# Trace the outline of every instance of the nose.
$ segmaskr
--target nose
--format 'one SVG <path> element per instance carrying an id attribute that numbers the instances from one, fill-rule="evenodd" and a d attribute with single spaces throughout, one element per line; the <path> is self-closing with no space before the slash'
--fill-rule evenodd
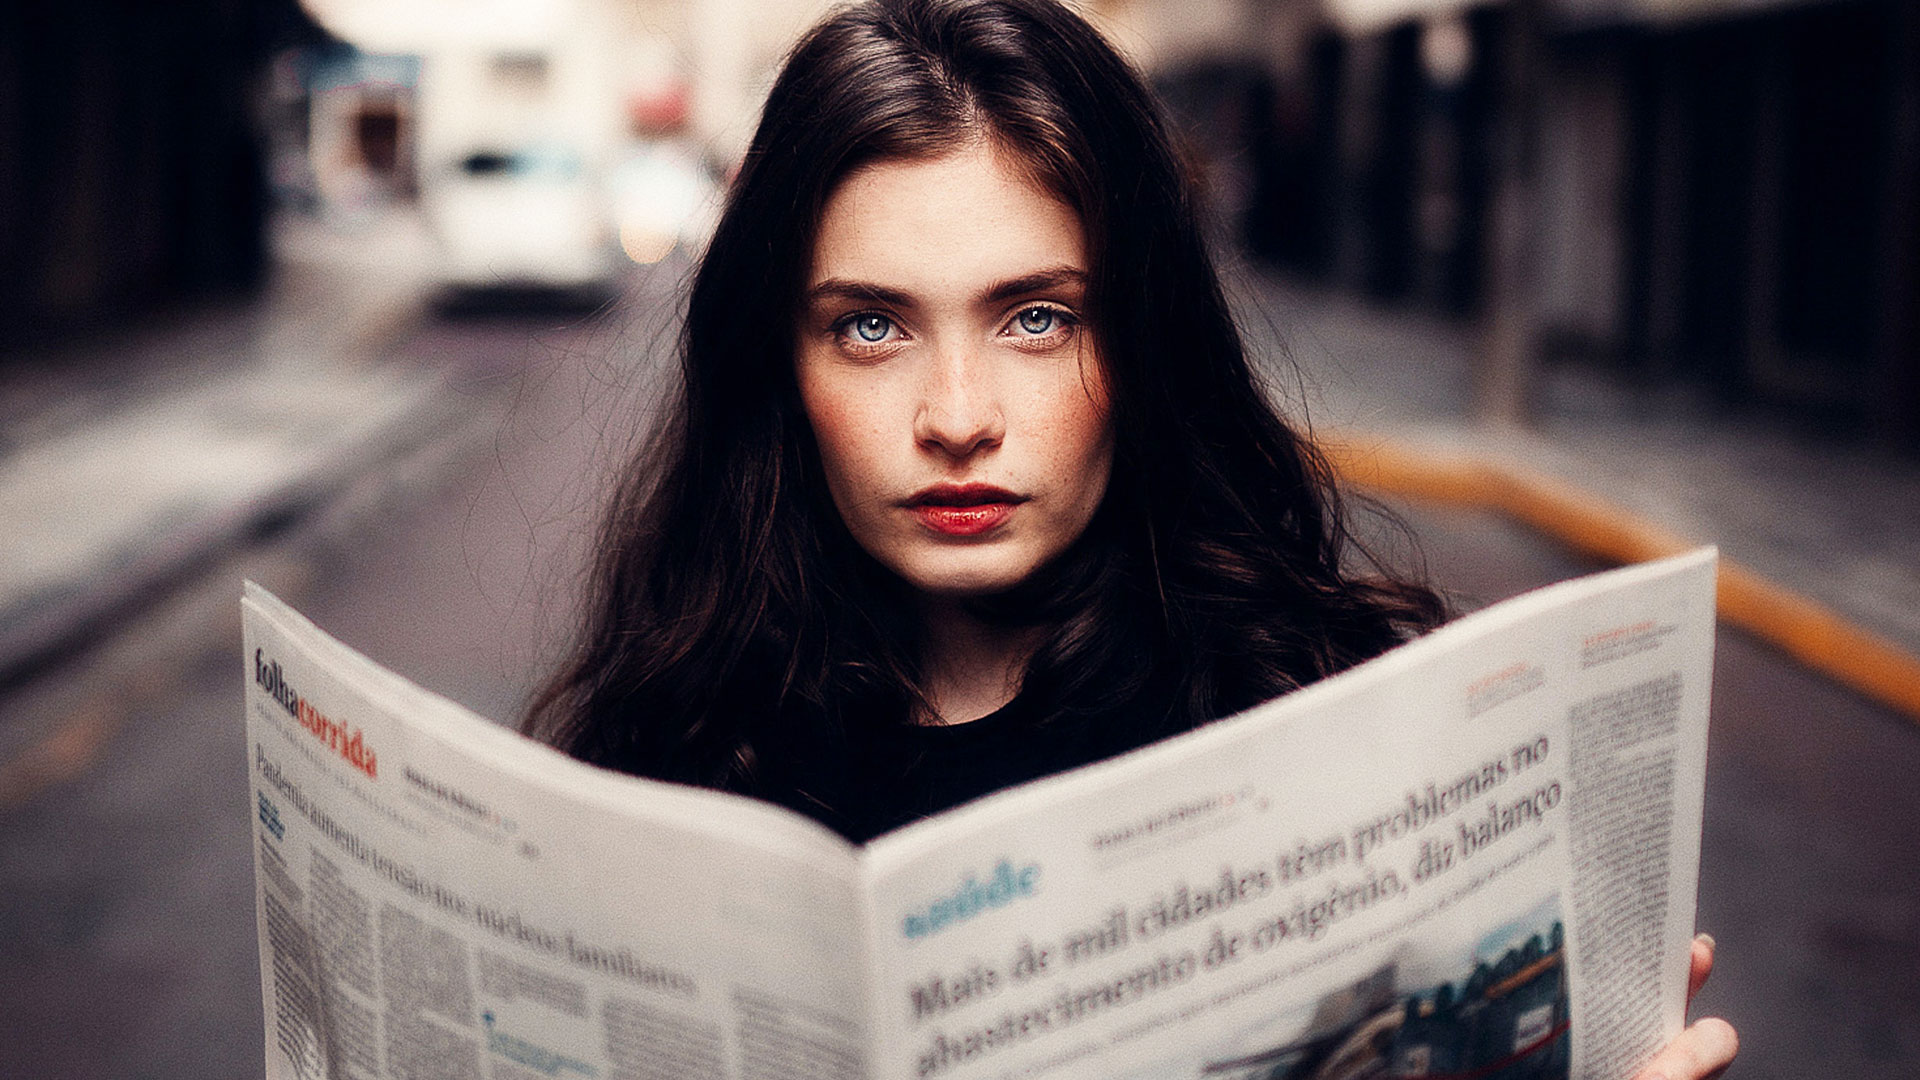
<path id="1" fill-rule="evenodd" d="M 1001 443 L 1005 433 L 1005 422 L 998 395 L 984 357 L 965 347 L 942 348 L 933 358 L 914 423 L 914 437 L 920 445 L 960 459 Z"/>

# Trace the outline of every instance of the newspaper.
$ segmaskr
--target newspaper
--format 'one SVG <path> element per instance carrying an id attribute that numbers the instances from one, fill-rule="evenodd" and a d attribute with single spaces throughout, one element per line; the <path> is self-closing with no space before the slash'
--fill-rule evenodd
<path id="1" fill-rule="evenodd" d="M 613 774 L 569 759 L 408 683 L 330 638 L 255 585 L 244 598 L 246 681 L 268 1078 L 649 1080 L 1078 1077 L 1627 1077 L 1681 1028 L 1695 898 L 1714 617 L 1712 550 L 1551 586 L 1462 619 L 1356 669 L 1184 736 L 980 800 L 856 847 L 807 818 L 751 799 Z"/>

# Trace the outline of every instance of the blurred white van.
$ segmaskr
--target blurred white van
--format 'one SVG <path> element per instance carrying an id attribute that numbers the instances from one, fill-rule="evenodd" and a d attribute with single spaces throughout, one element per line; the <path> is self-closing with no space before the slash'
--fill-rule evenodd
<path id="1" fill-rule="evenodd" d="M 521 145 L 483 145 L 429 167 L 422 175 L 421 206 L 440 248 L 440 281 L 454 289 L 588 289 L 610 285 L 623 266 L 606 189 L 579 151 L 557 143 L 536 143 Z"/>
<path id="2" fill-rule="evenodd" d="M 583 24 L 559 23 L 517 41 L 452 43 L 425 54 L 420 79 L 419 195 L 421 210 L 439 246 L 438 280 L 456 293 L 495 290 L 519 293 L 605 291 L 630 264 L 620 252 L 608 179 L 620 137 L 620 98 L 608 65 L 607 36 Z"/>

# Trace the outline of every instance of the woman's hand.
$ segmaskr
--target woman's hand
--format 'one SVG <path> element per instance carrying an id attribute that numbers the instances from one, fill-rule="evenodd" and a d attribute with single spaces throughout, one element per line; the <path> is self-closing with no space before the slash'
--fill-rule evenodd
<path id="1" fill-rule="evenodd" d="M 1721 1075 L 1732 1061 L 1738 1049 L 1738 1038 L 1732 1026 L 1719 1018 L 1706 1018 L 1691 1024 L 1635 1076 L 1634 1080 L 1710 1080 Z M 1714 956 L 1714 941 L 1709 935 L 1699 934 L 1692 943 L 1688 995 L 1688 1005 L 1711 973 Z"/>

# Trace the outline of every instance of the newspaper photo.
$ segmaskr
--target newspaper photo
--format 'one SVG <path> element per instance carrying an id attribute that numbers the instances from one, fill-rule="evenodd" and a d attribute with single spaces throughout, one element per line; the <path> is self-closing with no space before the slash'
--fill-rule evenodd
<path id="1" fill-rule="evenodd" d="M 579 763 L 411 684 L 332 639 L 255 585 L 242 603 L 267 1077 L 360 1079 L 951 1078 L 1627 1078 L 1682 1027 L 1696 888 L 1714 628 L 1715 553 L 1703 551 L 1551 586 L 1462 618 L 1364 665 L 1226 720 L 1108 761 L 1010 789 L 856 846 L 808 818 L 749 798 L 620 775 Z"/>

